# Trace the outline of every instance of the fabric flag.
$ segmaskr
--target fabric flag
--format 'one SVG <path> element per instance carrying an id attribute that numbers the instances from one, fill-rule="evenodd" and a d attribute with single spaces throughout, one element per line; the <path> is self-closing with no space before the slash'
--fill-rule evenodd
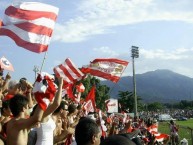
<path id="1" fill-rule="evenodd" d="M 17 45 L 33 52 L 39 53 L 47 51 L 48 47 L 54 27 L 55 23 L 58 13 L 59 9 L 56 7 L 42 3 L 36 2 L 17 2 L 19 3 L 15 3 L 10 6 L 5 10 L 5 14 L 0 31 L 0 35 L 8 36 L 9 37 L 14 40 Z"/>
<path id="2" fill-rule="evenodd" d="M 73 84 L 69 84 L 67 88 L 66 89 L 66 93 L 71 100 L 74 101 L 75 101 L 75 97 L 73 93 Z"/>
<path id="3" fill-rule="evenodd" d="M 3 22 L 0 18 L 0 29 L 3 24 Z"/>
<path id="4" fill-rule="evenodd" d="M 91 100 L 87 100 L 89 101 L 83 103 L 83 108 L 85 112 L 84 113 L 85 116 L 88 115 L 89 112 L 95 112 L 95 110 Z"/>
<path id="5" fill-rule="evenodd" d="M 89 66 L 83 66 L 81 70 L 82 72 L 86 74 L 89 73 L 94 76 L 102 77 L 102 78 L 110 80 L 115 83 L 118 82 L 127 65 L 128 65 L 128 62 L 123 60 L 112 58 L 108 58 L 110 59 L 96 59 L 91 62 Z"/>
<path id="6" fill-rule="evenodd" d="M 90 100 L 92 103 L 92 107 L 93 105 L 94 109 L 96 109 L 95 96 L 95 92 L 96 88 L 97 87 L 93 86 L 88 94 L 85 99 L 85 102 L 88 102 Z"/>
<path id="7" fill-rule="evenodd" d="M 57 66 L 53 69 L 54 73 L 55 73 L 56 77 L 63 77 L 67 84 L 68 83 L 74 83 L 76 81 L 81 79 L 84 75 L 74 64 L 69 58 L 67 58 L 64 63 Z"/>
<path id="8" fill-rule="evenodd" d="M 43 72 L 40 74 L 38 74 L 38 76 L 34 85 L 33 92 L 36 99 L 36 100 L 41 108 L 45 111 L 49 103 L 50 102 L 52 101 L 54 97 L 56 92 L 56 88 L 57 88 L 55 84 L 54 83 L 54 76 L 51 75 L 47 73 Z"/>
<path id="9" fill-rule="evenodd" d="M 13 65 L 3 56 L 0 60 L 0 64 L 1 68 L 6 69 L 4 70 L 14 71 Z"/>
<path id="10" fill-rule="evenodd" d="M 77 85 L 76 86 L 76 91 L 81 93 L 85 91 L 85 88 L 83 84 L 81 83 Z"/>
<path id="11" fill-rule="evenodd" d="M 170 136 L 167 134 L 160 133 L 158 132 L 152 131 L 151 134 L 155 136 L 155 140 L 158 142 L 163 142 L 164 140 L 168 140 Z"/>
<path id="12" fill-rule="evenodd" d="M 102 132 L 102 135 L 105 139 L 106 135 L 107 127 L 105 126 L 105 122 L 102 117 L 102 111 L 100 109 L 98 113 L 99 115 L 100 124 Z"/>
<path id="13" fill-rule="evenodd" d="M 169 136 L 168 134 L 159 133 L 158 130 L 158 124 L 152 124 L 151 126 L 146 129 L 151 133 L 151 134 L 155 136 L 155 140 L 159 142 L 162 142 L 170 137 Z"/>
<path id="14" fill-rule="evenodd" d="M 118 112 L 118 100 L 116 99 L 109 99 L 105 101 L 106 109 L 108 113 L 111 113 Z"/>

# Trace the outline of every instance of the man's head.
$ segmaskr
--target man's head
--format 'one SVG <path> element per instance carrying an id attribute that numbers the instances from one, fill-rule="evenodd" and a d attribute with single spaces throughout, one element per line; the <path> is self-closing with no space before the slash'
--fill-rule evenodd
<path id="1" fill-rule="evenodd" d="M 101 142 L 101 145 L 136 145 L 134 142 L 123 136 L 119 135 L 112 135 L 114 136 L 110 136 L 105 139 Z"/>
<path id="2" fill-rule="evenodd" d="M 4 116 L 8 116 L 12 115 L 11 111 L 9 107 L 9 100 L 6 100 L 2 102 L 2 105 L 1 112 Z"/>
<path id="3" fill-rule="evenodd" d="M 172 120 L 170 120 L 170 124 L 172 124 L 173 126 L 174 122 L 173 120 Z"/>
<path id="4" fill-rule="evenodd" d="M 25 97 L 25 96 L 18 94 L 16 95 L 14 95 L 14 97 L 10 99 L 10 101 L 9 106 L 14 117 L 18 116 L 21 112 L 24 112 L 26 116 L 28 112 L 29 107 L 28 109 L 28 98 Z"/>
<path id="5" fill-rule="evenodd" d="M 18 81 L 16 80 L 11 80 L 8 85 L 8 90 L 9 94 L 12 94 L 13 95 L 18 93 Z"/>
<path id="6" fill-rule="evenodd" d="M 67 116 L 67 103 L 66 105 L 65 101 L 61 101 L 60 106 L 55 110 L 53 114 L 57 115 L 55 114 L 57 114 L 61 116 L 62 118 Z"/>
<path id="7" fill-rule="evenodd" d="M 68 107 L 68 111 L 70 115 L 71 114 L 76 115 L 78 111 L 76 105 L 72 104 L 71 103 Z"/>
<path id="8" fill-rule="evenodd" d="M 89 118 L 84 117 L 83 119 L 82 117 L 76 127 L 75 132 L 75 137 L 77 145 L 100 145 L 101 131 L 96 123 L 96 122 Z"/>

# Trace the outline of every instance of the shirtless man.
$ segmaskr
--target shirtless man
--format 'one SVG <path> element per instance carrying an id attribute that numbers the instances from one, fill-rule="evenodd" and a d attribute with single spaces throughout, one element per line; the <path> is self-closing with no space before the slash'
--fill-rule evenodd
<path id="1" fill-rule="evenodd" d="M 28 98 L 24 96 L 17 94 L 19 95 L 14 95 L 14 97 L 10 99 L 10 108 L 12 113 L 14 117 L 8 122 L 7 127 L 7 145 L 27 145 L 28 137 L 28 131 L 37 123 L 41 121 L 44 111 L 38 107 L 36 109 L 34 115 L 28 118 L 25 117 L 28 115 L 29 115 Z"/>

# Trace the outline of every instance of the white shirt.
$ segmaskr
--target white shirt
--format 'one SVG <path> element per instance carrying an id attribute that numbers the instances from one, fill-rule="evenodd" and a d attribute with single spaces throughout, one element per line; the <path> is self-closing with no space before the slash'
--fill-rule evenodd
<path id="1" fill-rule="evenodd" d="M 49 119 L 47 122 L 43 123 L 41 123 L 39 128 L 35 129 L 37 130 L 37 140 L 36 145 L 53 145 L 53 132 L 56 127 L 56 125 L 52 118 L 50 116 Z"/>

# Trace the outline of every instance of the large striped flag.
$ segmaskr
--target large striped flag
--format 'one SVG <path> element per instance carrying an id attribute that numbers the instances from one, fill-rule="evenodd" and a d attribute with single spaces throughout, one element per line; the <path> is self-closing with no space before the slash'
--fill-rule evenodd
<path id="1" fill-rule="evenodd" d="M 86 66 L 83 66 L 81 69 L 82 72 L 86 74 L 88 73 L 94 76 L 96 76 L 104 78 L 110 80 L 115 83 L 118 82 L 127 65 L 128 65 L 128 62 L 123 60 L 112 58 L 108 58 L 110 59 L 96 59 L 91 62 L 90 65 Z"/>
<path id="2" fill-rule="evenodd" d="M 56 7 L 49 5 L 37 2 L 21 2 L 10 5 L 5 11 L 5 15 L 2 23 L 2 27 L 0 24 L 0 35 L 4 35 L 9 37 L 13 39 L 17 45 L 33 52 L 39 53 L 47 51 L 48 47 L 54 27 L 55 22 L 58 14 L 59 9 Z"/>
<path id="3" fill-rule="evenodd" d="M 57 78 L 58 77 L 63 77 L 65 82 L 69 83 L 73 83 L 77 80 L 80 80 L 84 75 L 75 65 L 68 57 L 64 62 L 64 63 L 59 65 L 55 67 L 54 68 L 53 70 Z"/>

